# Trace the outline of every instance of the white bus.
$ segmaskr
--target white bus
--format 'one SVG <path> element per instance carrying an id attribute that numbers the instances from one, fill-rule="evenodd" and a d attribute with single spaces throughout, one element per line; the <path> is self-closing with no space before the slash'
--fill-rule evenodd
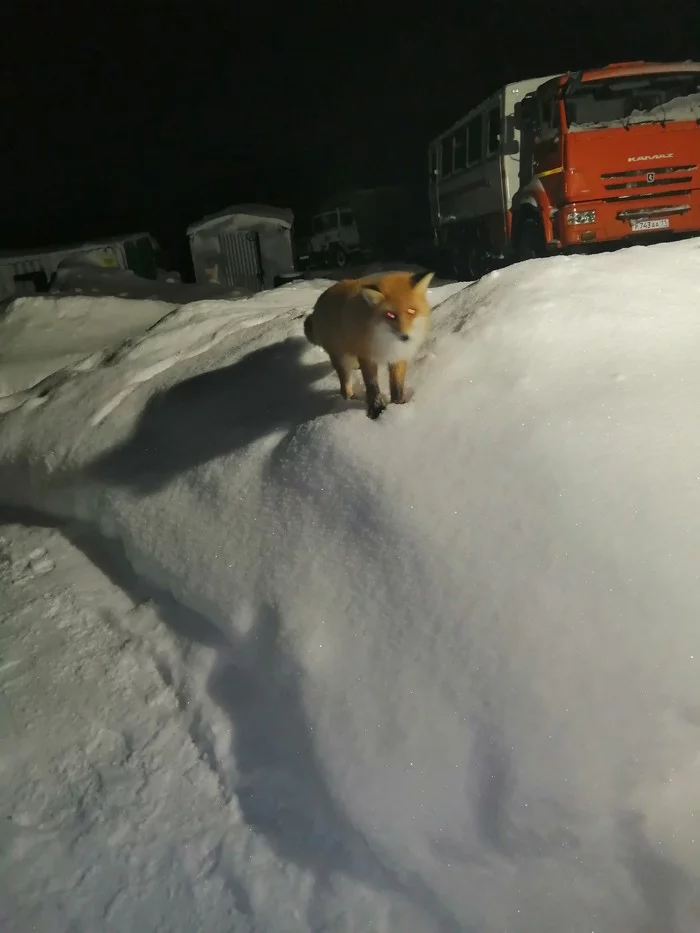
<path id="1" fill-rule="evenodd" d="M 514 112 L 516 104 L 555 75 L 509 83 L 475 107 L 429 144 L 429 198 L 432 224 L 437 245 L 447 256 L 455 274 L 462 278 L 477 278 L 486 271 L 491 261 L 507 255 L 510 231 L 510 211 L 513 196 L 520 186 L 520 133 L 515 125 Z"/>

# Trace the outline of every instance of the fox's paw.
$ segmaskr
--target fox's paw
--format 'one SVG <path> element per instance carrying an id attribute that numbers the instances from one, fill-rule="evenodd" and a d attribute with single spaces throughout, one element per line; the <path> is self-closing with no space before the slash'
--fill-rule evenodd
<path id="1" fill-rule="evenodd" d="M 412 399 L 414 394 L 412 390 L 407 389 L 399 394 L 397 392 L 391 399 L 392 404 L 405 404 Z"/>
<path id="2" fill-rule="evenodd" d="M 376 420 L 386 408 L 388 403 L 386 398 L 381 394 L 368 401 L 367 415 L 371 420 Z"/>

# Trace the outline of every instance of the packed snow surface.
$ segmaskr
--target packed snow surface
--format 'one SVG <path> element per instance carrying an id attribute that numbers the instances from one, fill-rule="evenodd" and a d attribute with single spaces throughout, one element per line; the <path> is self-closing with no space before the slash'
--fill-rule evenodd
<path id="1" fill-rule="evenodd" d="M 394 933 L 695 933 L 700 927 L 700 617 L 699 244 L 689 241 L 598 256 L 532 261 L 487 276 L 477 284 L 435 287 L 433 336 L 408 376 L 415 397 L 372 423 L 359 402 L 344 402 L 324 353 L 303 341 L 302 320 L 326 282 L 298 283 L 242 301 L 203 301 L 174 310 L 144 334 L 9 398 L 0 426 L 0 497 L 58 521 L 59 528 L 37 530 L 26 512 L 5 533 L 4 581 L 10 595 L 2 630 L 2 907 L 19 928 L 66 931 L 390 931 Z"/>

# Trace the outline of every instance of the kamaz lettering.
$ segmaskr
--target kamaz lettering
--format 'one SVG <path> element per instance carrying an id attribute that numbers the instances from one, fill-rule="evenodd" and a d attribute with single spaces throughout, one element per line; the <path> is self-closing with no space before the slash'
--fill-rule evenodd
<path id="1" fill-rule="evenodd" d="M 667 154 L 659 154 L 651 155 L 633 156 L 628 158 L 628 162 L 639 162 L 655 160 L 660 159 L 670 159 L 674 157 L 674 153 Z"/>

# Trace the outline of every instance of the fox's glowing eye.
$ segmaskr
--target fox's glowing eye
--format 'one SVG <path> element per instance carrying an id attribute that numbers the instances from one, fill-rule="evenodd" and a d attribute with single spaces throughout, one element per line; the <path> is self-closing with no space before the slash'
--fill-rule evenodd
<path id="1" fill-rule="evenodd" d="M 409 314 L 413 315 L 416 313 L 415 310 L 416 309 L 408 308 L 407 310 Z"/>
<path id="2" fill-rule="evenodd" d="M 396 319 L 396 314 L 392 311 L 387 311 L 386 313 L 386 317 L 390 319 Z"/>

